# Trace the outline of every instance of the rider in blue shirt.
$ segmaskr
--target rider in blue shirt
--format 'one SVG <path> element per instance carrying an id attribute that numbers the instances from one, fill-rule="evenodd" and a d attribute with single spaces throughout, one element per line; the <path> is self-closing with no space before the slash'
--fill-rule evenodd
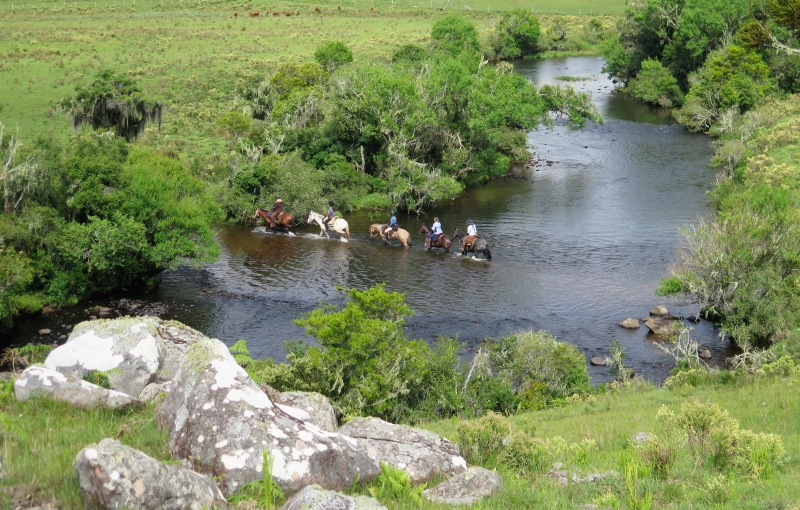
<path id="1" fill-rule="evenodd" d="M 395 231 L 398 229 L 398 226 L 394 211 L 392 211 L 390 220 L 387 226 L 387 229 L 391 229 Z"/>

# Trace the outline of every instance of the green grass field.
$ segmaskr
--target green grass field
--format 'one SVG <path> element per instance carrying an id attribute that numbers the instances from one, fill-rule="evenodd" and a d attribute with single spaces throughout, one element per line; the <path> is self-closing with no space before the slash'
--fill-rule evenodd
<path id="1" fill-rule="evenodd" d="M 468 4 L 473 10 L 465 10 L 463 3 L 435 1 L 412 3 L 397 2 L 395 9 L 390 9 L 391 0 L 344 2 L 337 0 L 321 0 L 315 3 L 246 1 L 219 2 L 174 0 L 84 0 L 69 2 L 0 0 L 0 119 L 7 127 L 6 133 L 17 128 L 22 142 L 41 135 L 61 138 L 71 133 L 69 116 L 55 107 L 60 98 L 74 94 L 76 84 L 87 83 L 102 69 L 111 68 L 135 76 L 146 93 L 167 102 L 170 108 L 160 132 L 151 128 L 139 141 L 179 154 L 185 162 L 198 158 L 206 165 L 216 166 L 227 158 L 226 140 L 218 134 L 218 119 L 227 112 L 239 108 L 235 100 L 235 88 L 244 78 L 273 71 L 281 62 L 312 60 L 315 47 L 326 40 L 342 40 L 353 50 L 356 60 L 386 59 L 400 46 L 407 43 L 426 44 L 432 23 L 452 10 L 465 13 L 483 34 L 502 9 L 520 7 L 538 12 L 595 13 L 621 13 L 625 6 L 622 0 L 527 3 L 520 1 Z M 588 16 L 558 16 L 542 15 L 543 32 L 557 16 L 576 34 L 588 20 Z M 612 16 L 600 17 L 605 27 L 611 28 L 617 19 Z M 259 11 L 259 18 L 251 18 L 247 13 Z"/>

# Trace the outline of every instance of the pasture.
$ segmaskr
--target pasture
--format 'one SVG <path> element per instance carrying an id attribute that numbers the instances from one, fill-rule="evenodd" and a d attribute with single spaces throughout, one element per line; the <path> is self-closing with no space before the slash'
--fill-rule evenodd
<path id="1" fill-rule="evenodd" d="M 61 98 L 74 94 L 76 84 L 87 83 L 102 69 L 110 68 L 128 73 L 138 81 L 145 93 L 170 104 L 161 131 L 151 127 L 139 141 L 179 156 L 196 171 L 209 172 L 225 163 L 230 151 L 219 129 L 219 117 L 238 108 L 235 97 L 236 86 L 247 78 L 273 71 L 281 62 L 312 60 L 315 47 L 326 40 L 342 40 L 352 49 L 356 60 L 387 59 L 401 45 L 411 43 L 425 45 L 434 20 L 453 10 L 465 13 L 484 35 L 501 10 L 511 8 L 533 9 L 537 13 L 558 11 L 567 15 L 541 14 L 543 35 L 555 19 L 577 34 L 590 18 L 577 13 L 622 13 L 624 0 L 572 0 L 567 2 L 510 0 L 500 3 L 481 1 L 468 4 L 438 0 L 404 2 L 391 0 L 357 1 L 321 0 L 315 3 L 246 1 L 124 0 L 33 1 L 0 0 L 0 120 L 12 131 L 17 128 L 23 142 L 38 136 L 61 138 L 71 134 L 69 116 L 56 107 Z M 613 16 L 601 16 L 602 24 L 610 29 L 617 19 Z"/>

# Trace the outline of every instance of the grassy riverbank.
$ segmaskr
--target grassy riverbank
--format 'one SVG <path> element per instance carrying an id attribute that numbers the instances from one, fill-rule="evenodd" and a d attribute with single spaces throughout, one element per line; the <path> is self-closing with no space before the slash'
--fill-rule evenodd
<path id="1" fill-rule="evenodd" d="M 524 413 L 500 421 L 512 424 L 525 435 L 546 441 L 550 450 L 528 460 L 527 465 L 541 459 L 541 466 L 521 473 L 488 458 L 482 463 L 491 468 L 497 467 L 505 483 L 500 494 L 473 508 L 513 509 L 526 508 L 572 508 L 593 503 L 602 508 L 648 508 L 642 503 L 650 493 L 652 508 L 700 508 L 795 509 L 800 501 L 800 395 L 794 389 L 800 380 L 796 374 L 782 379 L 736 379 L 734 384 L 660 389 L 641 383 L 597 395 L 588 401 L 556 409 Z M 153 408 L 127 413 L 79 410 L 47 400 L 28 402 L 6 401 L 2 409 L 3 472 L 2 485 L 3 509 L 26 501 L 55 499 L 63 510 L 83 508 L 73 464 L 76 454 L 85 446 L 106 437 L 117 437 L 124 443 L 165 461 L 168 457 L 165 436 L 156 430 Z M 635 433 L 644 431 L 662 436 L 664 421 L 656 417 L 662 405 L 679 415 L 682 404 L 697 399 L 707 411 L 715 404 L 728 411 L 742 429 L 779 435 L 787 454 L 782 462 L 772 465 L 768 473 L 747 472 L 737 468 L 715 467 L 709 459 L 694 460 L 685 443 L 677 443 L 674 465 L 665 478 L 660 478 L 647 466 L 639 464 L 631 486 L 630 469 L 637 457 L 627 440 Z M 617 472 L 601 481 L 561 486 L 545 474 L 555 461 L 580 474 Z M 382 501 L 391 509 L 442 509 L 439 505 L 415 503 L 417 489 L 409 489 L 398 498 L 386 491 Z M 453 420 L 421 425 L 455 441 L 460 441 L 459 428 L 480 422 Z"/>

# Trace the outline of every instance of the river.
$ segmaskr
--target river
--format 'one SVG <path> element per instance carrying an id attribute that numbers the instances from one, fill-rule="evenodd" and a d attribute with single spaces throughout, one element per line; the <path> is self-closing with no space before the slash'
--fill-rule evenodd
<path id="1" fill-rule="evenodd" d="M 606 121 L 571 133 L 559 122 L 553 130 L 541 128 L 528 134 L 536 155 L 546 161 L 521 173 L 518 179 L 497 180 L 475 188 L 421 216 L 399 216 L 399 224 L 413 234 L 413 247 L 386 246 L 366 234 L 370 223 L 387 220 L 386 213 L 347 213 L 354 239 L 348 243 L 316 237 L 317 229 L 301 227 L 298 237 L 264 232 L 263 227 L 222 226 L 216 236 L 223 249 L 219 261 L 199 269 L 185 267 L 164 273 L 160 288 L 147 292 L 125 293 L 86 302 L 60 312 L 22 319 L 4 342 L 17 344 L 44 340 L 36 331 L 44 327 L 53 330 L 49 340 L 68 333 L 68 326 L 89 317 L 92 306 L 109 304 L 120 310 L 119 298 L 133 300 L 139 310 L 151 307 L 166 318 L 179 320 L 230 345 L 243 337 L 255 357 L 285 358 L 284 341 L 302 338 L 304 331 L 291 320 L 323 303 L 343 304 L 337 285 L 365 288 L 385 281 L 388 290 L 406 293 L 408 303 L 416 312 L 407 325 L 408 336 L 432 340 L 440 336 L 456 336 L 467 345 L 467 357 L 487 337 L 499 337 L 519 330 L 542 329 L 578 347 L 588 357 L 609 355 L 611 340 L 618 339 L 626 349 L 628 365 L 649 379 L 662 382 L 672 366 L 671 358 L 660 350 L 644 325 L 638 330 L 624 330 L 616 324 L 627 317 L 640 318 L 665 299 L 654 297 L 654 289 L 674 258 L 680 227 L 708 213 L 706 192 L 713 184 L 715 171 L 708 167 L 713 143 L 707 136 L 689 134 L 672 120 L 666 111 L 650 108 L 614 91 L 614 86 L 601 72 L 603 61 L 596 57 L 574 57 L 561 60 L 517 61 L 515 69 L 537 83 L 561 83 L 556 77 L 566 75 L 590 78 L 572 83 L 577 89 L 590 92 Z M 448 234 L 471 218 L 491 245 L 494 261 L 490 263 L 458 255 L 423 251 L 423 237 L 417 233 L 422 222 L 429 224 L 433 215 L 439 216 Z M 710 323 L 700 322 L 692 333 L 719 363 L 732 347 L 719 339 Z M 609 379 L 605 367 L 588 367 L 594 382 Z M 671 312 L 685 315 L 698 310 L 666 301 Z"/>

